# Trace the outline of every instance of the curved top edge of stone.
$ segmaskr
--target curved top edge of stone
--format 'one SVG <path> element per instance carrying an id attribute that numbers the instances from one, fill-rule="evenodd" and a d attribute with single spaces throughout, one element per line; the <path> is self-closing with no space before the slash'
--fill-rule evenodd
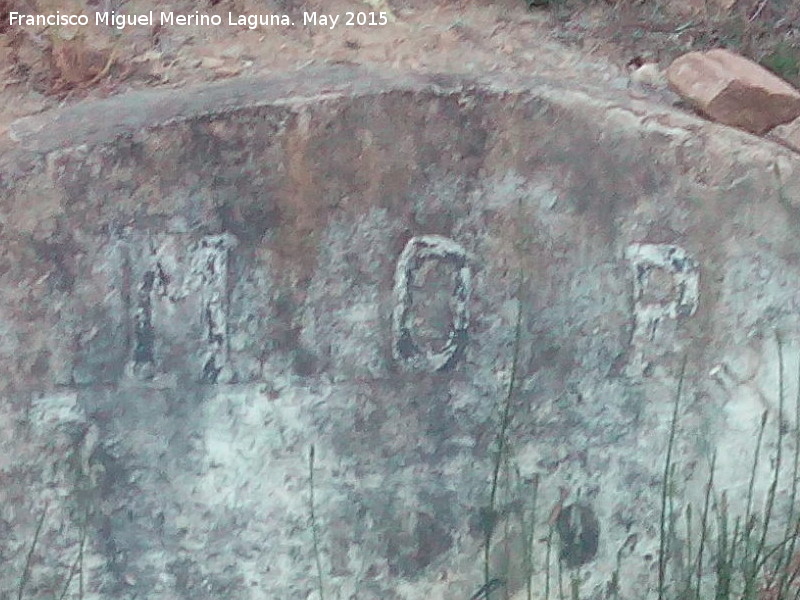
<path id="1" fill-rule="evenodd" d="M 361 66 L 337 65 L 308 68 L 273 76 L 236 78 L 179 88 L 138 90 L 105 99 L 82 102 L 72 106 L 21 118 L 11 124 L 8 134 L 10 140 L 0 141 L 0 150 L 4 144 L 12 156 L 19 153 L 44 155 L 57 151 L 107 144 L 121 137 L 143 131 L 159 129 L 172 123 L 275 105 L 304 106 L 316 100 L 339 96 L 355 98 L 393 92 L 430 92 L 444 95 L 469 91 L 481 91 L 492 94 L 511 93 L 542 97 L 556 104 L 585 104 L 591 101 L 606 108 L 628 111 L 646 121 L 656 113 L 657 128 L 692 131 L 699 127 L 712 129 L 717 133 L 727 132 L 735 136 L 740 144 L 747 141 L 770 145 L 776 145 L 762 138 L 754 138 L 747 133 L 706 121 L 668 106 L 634 99 L 619 90 L 598 88 L 575 81 L 565 82 L 534 74 L 496 74 L 481 76 L 436 73 L 432 74 L 382 73 Z"/>
<path id="2" fill-rule="evenodd" d="M 20 146 L 31 151 L 45 153 L 61 147 L 71 147 L 108 141 L 119 135 L 207 114 L 223 113 L 246 107 L 270 104 L 288 97 L 318 94 L 323 90 L 340 91 L 353 86 L 355 70 L 344 68 L 331 68 L 308 74 L 300 72 L 268 78 L 236 78 L 178 88 L 137 90 L 105 99 L 82 102 L 66 108 L 53 110 L 18 119 L 9 127 L 9 137 Z M 376 87 L 377 81 L 361 78 L 360 87 L 363 92 Z"/>
<path id="3" fill-rule="evenodd" d="M 125 134 L 163 126 L 171 123 L 204 116 L 221 114 L 282 103 L 303 104 L 316 98 L 334 95 L 356 97 L 398 90 L 421 91 L 427 89 L 444 92 L 456 92 L 468 86 L 477 85 L 477 80 L 451 75 L 383 75 L 362 67 L 344 66 L 330 66 L 304 69 L 270 77 L 242 77 L 178 88 L 138 90 L 105 99 L 84 102 L 62 109 L 57 109 L 18 119 L 9 127 L 9 138 L 20 148 L 38 153 L 46 153 L 59 149 L 106 142 Z"/>

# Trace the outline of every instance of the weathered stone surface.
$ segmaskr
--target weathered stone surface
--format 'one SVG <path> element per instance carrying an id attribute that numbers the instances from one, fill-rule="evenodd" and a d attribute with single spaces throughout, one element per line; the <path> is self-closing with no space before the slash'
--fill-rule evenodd
<path id="1" fill-rule="evenodd" d="M 545 80 L 402 77 L 392 80 L 355 70 L 334 68 L 270 80 L 243 80 L 194 89 L 135 94 L 20 121 L 0 158 L 0 384 L 0 596 L 14 597 L 40 517 L 42 525 L 24 598 L 58 597 L 75 558 L 82 556 L 85 598 L 299 600 L 317 596 L 310 497 L 313 466 L 315 517 L 326 598 L 464 600 L 483 584 L 483 543 L 491 527 L 490 568 L 514 600 L 554 582 L 559 565 L 580 576 L 581 597 L 604 598 L 615 580 L 620 599 L 652 598 L 656 589 L 661 475 L 680 364 L 689 355 L 674 455 L 679 466 L 675 501 L 702 502 L 710 448 L 718 449 L 714 478 L 719 490 L 729 489 L 730 514 L 741 508 L 742 465 L 750 462 L 762 411 L 771 415 L 761 456 L 774 458 L 776 445 L 792 446 L 775 424 L 779 328 L 788 374 L 800 359 L 800 159 L 785 148 L 681 114 L 631 101 L 627 93 L 569 89 Z M 514 385 L 507 436 L 508 461 L 491 492 L 498 437 L 512 373 Z M 790 493 L 789 476 L 780 478 L 775 509 L 785 518 Z M 759 504 L 773 479 L 761 471 L 755 490 Z M 796 429 L 793 413 L 784 407 L 782 428 Z M 552 526 L 557 548 L 539 542 Z"/>
<path id="2" fill-rule="evenodd" d="M 780 143 L 792 149 L 796 152 L 800 153 L 800 117 L 788 123 L 778 126 L 770 132 L 770 136 Z"/>
<path id="3" fill-rule="evenodd" d="M 667 70 L 667 76 L 672 87 L 698 110 L 714 120 L 724 124 L 742 128 L 756 134 L 761 134 L 780 124 L 786 123 L 800 116 L 800 92 L 784 81 L 752 61 L 725 49 L 715 49 L 705 52 L 690 52 L 674 60 Z"/>

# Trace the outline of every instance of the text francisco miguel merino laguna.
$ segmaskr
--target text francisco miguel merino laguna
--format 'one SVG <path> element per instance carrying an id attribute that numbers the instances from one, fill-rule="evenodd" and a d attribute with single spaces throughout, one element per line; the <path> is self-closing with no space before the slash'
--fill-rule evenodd
<path id="1" fill-rule="evenodd" d="M 162 26 L 218 26 L 224 23 L 228 25 L 245 26 L 251 29 L 261 26 L 292 26 L 293 24 L 288 15 L 264 14 L 246 14 L 236 15 L 228 12 L 226 23 L 221 15 L 198 13 L 182 14 L 171 12 L 157 12 L 157 21 L 155 10 L 140 14 L 118 14 L 114 12 L 99 12 L 94 15 L 94 25 L 112 26 L 121 30 L 128 26 L 151 26 L 157 23 Z M 303 12 L 303 25 L 322 26 L 333 28 L 339 23 L 341 17 L 345 16 L 341 24 L 346 25 L 386 25 L 388 19 L 384 12 L 354 13 L 349 12 L 344 15 L 337 15 L 312 12 Z M 63 14 L 57 11 L 53 14 L 40 14 L 34 15 L 15 12 L 9 12 L 9 25 L 34 26 L 86 26 L 92 19 L 86 14 Z"/>

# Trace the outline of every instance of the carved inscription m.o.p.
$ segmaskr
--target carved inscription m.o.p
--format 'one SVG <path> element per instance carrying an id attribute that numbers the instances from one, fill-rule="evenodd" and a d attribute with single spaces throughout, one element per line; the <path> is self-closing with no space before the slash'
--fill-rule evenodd
<path id="1" fill-rule="evenodd" d="M 674 318 L 693 315 L 697 307 L 699 292 L 699 266 L 696 260 L 689 256 L 683 248 L 670 244 L 658 244 L 636 243 L 629 246 L 626 253 L 634 274 L 633 286 L 634 302 L 640 311 L 646 310 L 654 316 L 664 318 Z"/>
<path id="2" fill-rule="evenodd" d="M 436 235 L 417 236 L 409 240 L 399 258 L 395 269 L 392 354 L 395 360 L 410 369 L 434 372 L 452 368 L 463 355 L 467 339 L 469 319 L 469 300 L 471 292 L 471 273 L 465 249 L 451 239 Z"/>
<path id="3" fill-rule="evenodd" d="M 629 367 L 635 372 L 642 371 L 647 373 L 655 363 L 659 362 L 663 354 L 675 349 L 677 341 L 676 325 L 680 319 L 692 316 L 697 309 L 699 298 L 699 263 L 682 248 L 671 244 L 634 243 L 628 246 L 626 253 L 633 275 L 634 332 L 631 341 L 634 351 Z"/>
<path id="4" fill-rule="evenodd" d="M 129 373 L 137 379 L 152 379 L 158 375 L 175 371 L 189 372 L 193 378 L 207 384 L 226 380 L 225 371 L 228 366 L 227 297 L 227 274 L 228 252 L 236 243 L 231 235 L 212 235 L 192 240 L 189 236 L 163 234 L 151 236 L 141 236 L 131 241 L 129 256 L 132 286 L 130 292 L 132 319 L 132 347 Z"/>

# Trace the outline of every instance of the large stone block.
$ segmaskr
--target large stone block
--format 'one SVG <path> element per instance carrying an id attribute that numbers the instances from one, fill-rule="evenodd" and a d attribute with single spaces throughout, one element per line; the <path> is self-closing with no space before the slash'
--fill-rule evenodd
<path id="1" fill-rule="evenodd" d="M 317 595 L 316 564 L 320 564 L 326 598 L 464 600 L 483 587 L 486 560 L 495 597 L 522 598 L 561 579 L 579 582 L 581 597 L 655 598 L 664 452 L 683 358 L 689 356 L 675 444 L 674 535 L 686 531 L 683 507 L 703 500 L 710 449 L 717 449 L 715 486 L 741 492 L 743 463 L 749 467 L 762 413 L 769 412 L 753 499 L 763 498 L 773 480 L 765 466 L 798 425 L 777 392 L 776 373 L 794 372 L 800 355 L 800 161 L 795 153 L 750 135 L 603 90 L 578 90 L 540 79 L 387 76 L 340 67 L 170 91 L 139 92 L 20 120 L 0 159 L 0 598 L 14 596 L 38 527 L 24 598 L 38 600 L 60 595 L 72 565 L 80 563 L 85 598 L 304 600 Z M 791 491 L 791 460 L 782 460 L 774 520 L 783 536 Z M 731 519 L 745 509 L 745 493 L 728 494 Z M 67 595 L 80 593 L 77 571 Z"/>
<path id="2" fill-rule="evenodd" d="M 725 49 L 715 49 L 705 52 L 690 52 L 674 60 L 667 70 L 667 77 L 673 89 L 709 118 L 724 124 L 741 128 L 759 135 L 778 125 L 786 123 L 800 116 L 800 92 L 786 82 L 752 61 Z"/>

